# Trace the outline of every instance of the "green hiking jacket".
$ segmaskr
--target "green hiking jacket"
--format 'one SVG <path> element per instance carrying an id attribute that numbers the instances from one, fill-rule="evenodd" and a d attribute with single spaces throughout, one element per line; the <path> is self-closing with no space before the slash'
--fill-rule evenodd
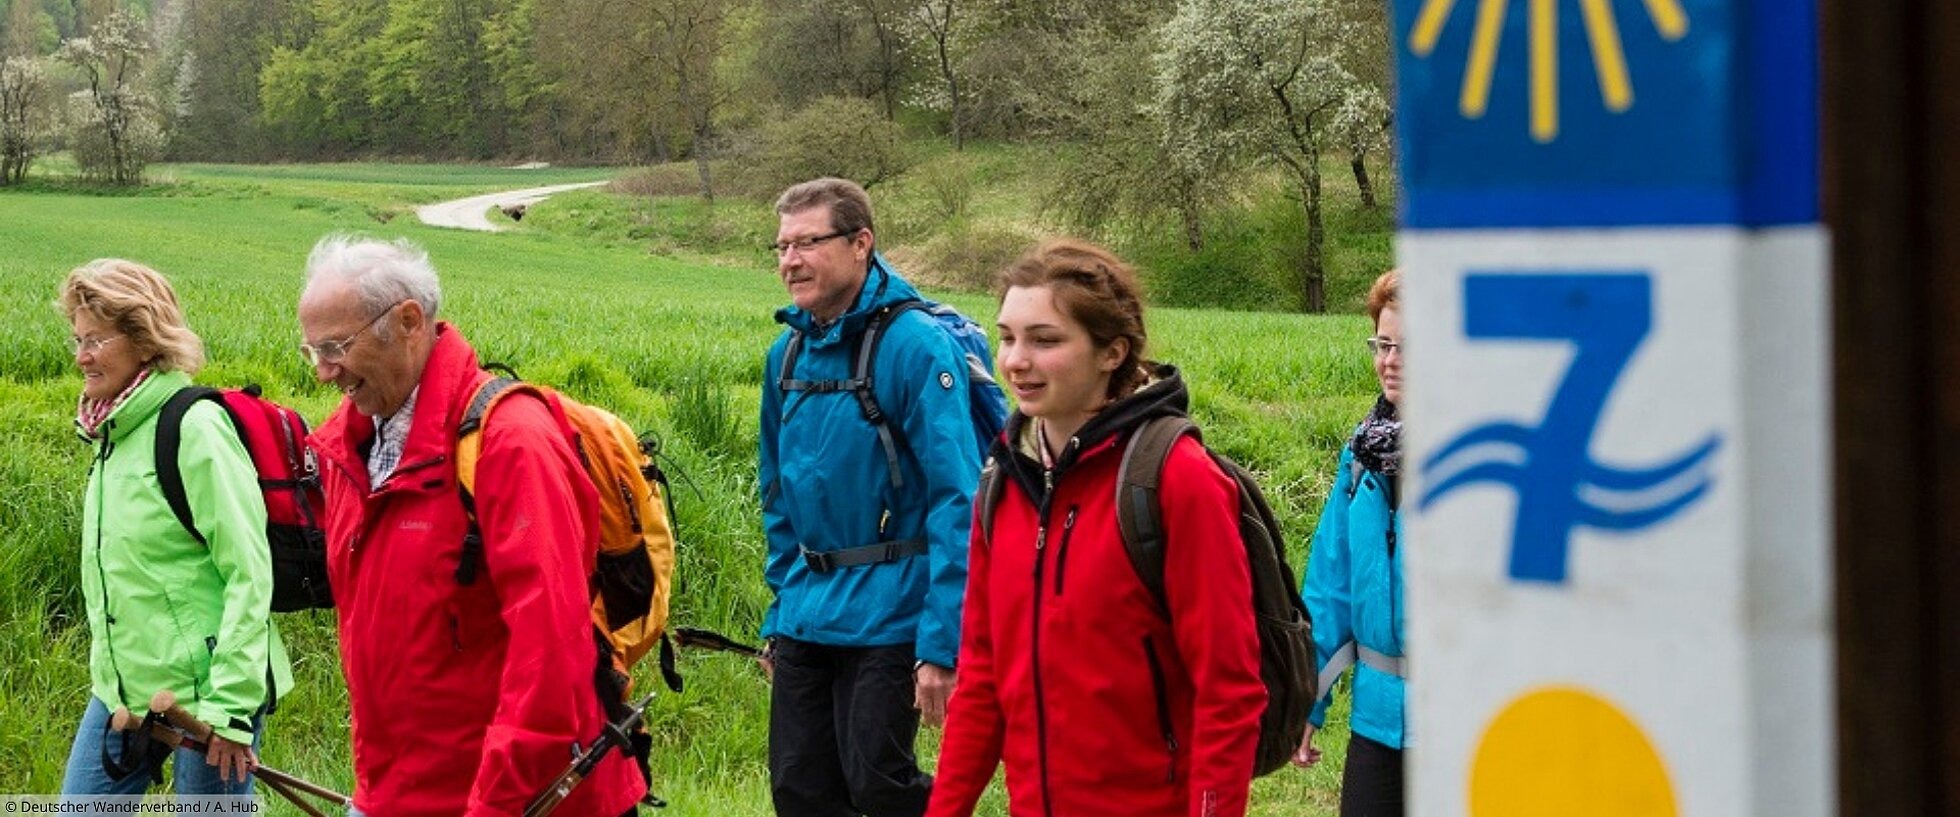
<path id="1" fill-rule="evenodd" d="M 207 400 L 195 403 L 184 416 L 179 463 L 192 516 L 209 546 L 189 535 L 168 506 L 155 474 L 157 418 L 163 404 L 191 380 L 182 372 L 156 372 L 104 421 L 102 440 L 87 440 L 96 450 L 86 486 L 80 568 L 91 638 L 90 663 L 92 693 L 112 710 L 121 705 L 140 714 L 158 690 L 172 690 L 181 705 L 233 742 L 251 743 L 253 716 L 293 685 L 285 648 L 271 619 L 272 567 L 266 536 L 266 511 L 253 466 L 223 407 Z"/>

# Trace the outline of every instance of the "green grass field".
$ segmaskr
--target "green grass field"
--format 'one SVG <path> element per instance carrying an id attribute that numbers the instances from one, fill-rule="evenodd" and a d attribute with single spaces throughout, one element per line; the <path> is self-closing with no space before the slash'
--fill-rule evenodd
<path id="1" fill-rule="evenodd" d="M 306 251 L 321 235 L 342 230 L 411 238 L 429 248 L 445 283 L 442 315 L 460 326 L 482 354 L 587 401 L 611 407 L 636 427 L 659 432 L 674 463 L 683 546 L 674 621 L 746 636 L 753 633 L 766 603 L 753 460 L 763 350 L 779 329 L 770 316 L 785 297 L 763 255 L 677 254 L 686 232 L 608 241 L 550 225 L 574 222 L 570 207 L 609 207 L 596 192 L 542 205 L 517 233 L 478 234 L 428 228 L 401 214 L 420 202 L 493 190 L 606 177 L 604 171 L 352 166 L 161 166 L 151 176 L 167 182 L 135 194 L 109 195 L 46 184 L 0 194 L 0 678 L 0 792 L 50 792 L 58 786 L 76 718 L 86 698 L 86 645 L 76 567 L 80 491 L 88 459 L 70 421 L 79 384 L 61 340 L 69 330 L 51 303 L 65 271 L 94 257 L 121 256 L 151 264 L 172 278 L 213 361 L 198 380 L 219 386 L 256 382 L 318 423 L 338 397 L 314 382 L 296 352 L 295 305 Z M 1152 355 L 1184 368 L 1208 442 L 1259 472 L 1282 517 L 1298 568 L 1339 446 L 1374 394 L 1359 317 L 1160 309 L 1150 313 Z M 654 712 L 656 788 L 677 816 L 769 814 L 765 765 L 766 688 L 754 666 L 730 656 L 684 657 L 687 692 L 659 697 Z M 269 721 L 264 762 L 343 790 L 350 784 L 345 708 L 330 617 L 312 613 L 280 616 L 300 680 Z M 1330 761 L 1309 773 L 1289 769 L 1254 783 L 1255 814 L 1332 814 L 1341 752 L 1329 750 Z M 723 201 L 717 208 L 732 223 L 769 222 L 766 202 Z M 992 298 L 966 293 L 948 299 L 991 325 Z M 1321 746 L 1338 749 L 1346 730 L 1336 723 Z M 688 204 L 654 203 L 648 212 L 688 212 Z M 1005 813 L 997 790 L 982 813 Z M 922 754 L 930 762 L 936 737 L 929 733 Z"/>

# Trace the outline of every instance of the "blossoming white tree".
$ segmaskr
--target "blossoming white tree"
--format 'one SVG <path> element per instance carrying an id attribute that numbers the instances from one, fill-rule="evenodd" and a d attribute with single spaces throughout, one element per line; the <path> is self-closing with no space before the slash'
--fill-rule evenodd
<path id="1" fill-rule="evenodd" d="M 47 128 L 49 88 L 44 67 L 40 60 L 24 57 L 10 57 L 0 64 L 0 185 L 16 184 L 23 180 L 44 132 Z"/>
<path id="2" fill-rule="evenodd" d="M 117 11 L 93 26 L 88 36 L 65 40 L 56 56 L 81 70 L 89 87 L 72 95 L 69 110 L 70 146 L 84 175 L 118 185 L 140 185 L 144 168 L 162 152 L 165 137 L 157 120 L 156 106 L 139 81 L 145 59 L 152 50 L 141 22 L 127 11 Z"/>
<path id="3" fill-rule="evenodd" d="M 1176 16 L 1162 30 L 1163 49 L 1157 53 L 1157 103 L 1166 151 L 1184 174 L 1205 175 L 1262 161 L 1278 165 L 1293 181 L 1306 218 L 1305 247 L 1295 281 L 1304 308 L 1314 313 L 1326 311 L 1323 195 L 1320 162 L 1328 140 L 1351 128 L 1341 117 L 1379 117 L 1385 104 L 1368 104 L 1367 95 L 1382 96 L 1381 88 L 1360 80 L 1349 67 L 1350 51 L 1371 43 L 1334 0 L 1181 0 Z"/>

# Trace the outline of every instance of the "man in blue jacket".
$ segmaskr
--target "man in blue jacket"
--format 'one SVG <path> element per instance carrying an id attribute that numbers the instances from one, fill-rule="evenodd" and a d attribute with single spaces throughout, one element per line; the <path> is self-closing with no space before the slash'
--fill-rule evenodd
<path id="1" fill-rule="evenodd" d="M 774 595 L 760 632 L 769 645 L 765 666 L 772 674 L 770 765 L 774 806 L 783 817 L 921 815 L 932 780 L 919 770 L 913 748 L 921 717 L 931 726 L 942 723 L 954 680 L 971 511 L 981 457 L 969 413 L 965 356 L 951 336 L 924 311 L 885 309 L 920 296 L 875 250 L 871 205 L 861 186 L 827 177 L 790 187 L 778 198 L 777 268 L 793 302 L 775 315 L 786 328 L 767 353 L 760 420 L 759 488 L 768 549 L 765 577 Z M 852 380 L 866 326 L 881 327 L 867 394 Z"/>

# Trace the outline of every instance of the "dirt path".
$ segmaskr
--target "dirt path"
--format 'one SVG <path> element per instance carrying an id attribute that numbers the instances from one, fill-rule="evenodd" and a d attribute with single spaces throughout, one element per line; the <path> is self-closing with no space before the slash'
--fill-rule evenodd
<path id="1" fill-rule="evenodd" d="M 559 192 L 605 185 L 608 181 L 595 181 L 506 191 L 421 206 L 416 209 L 417 217 L 425 223 L 435 226 L 481 231 L 502 231 L 503 227 L 491 221 L 487 214 L 491 208 L 534 203 Z"/>

